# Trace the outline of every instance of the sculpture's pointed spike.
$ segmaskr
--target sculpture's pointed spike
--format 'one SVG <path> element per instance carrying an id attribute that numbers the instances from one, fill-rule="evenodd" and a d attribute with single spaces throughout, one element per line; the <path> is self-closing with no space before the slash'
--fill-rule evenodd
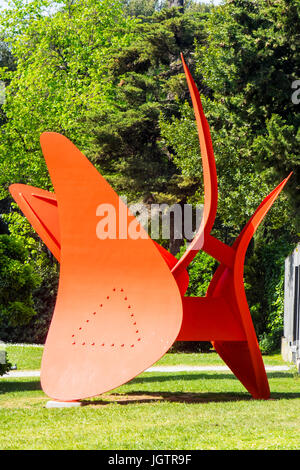
<path id="1" fill-rule="evenodd" d="M 210 132 L 209 126 L 203 110 L 202 104 L 199 92 L 187 65 L 183 58 L 183 65 L 190 93 L 194 110 L 197 126 L 201 152 L 203 169 L 205 206 L 206 204 L 207 207 L 203 209 L 206 210 L 205 219 L 207 233 L 209 233 L 213 225 L 217 209 L 217 200 L 218 196 L 217 183 L 217 175 L 214 155 Z"/>
<path id="2" fill-rule="evenodd" d="M 191 97 L 195 115 L 200 145 L 203 169 L 204 189 L 204 208 L 203 219 L 199 229 L 188 249 L 180 259 L 177 264 L 173 269 L 173 275 L 176 277 L 181 270 L 187 267 L 197 253 L 202 247 L 205 236 L 209 236 L 211 230 L 214 223 L 217 210 L 218 191 L 217 182 L 217 177 L 215 161 L 209 126 L 203 111 L 201 100 L 197 87 L 186 64 L 182 52 L 181 57 Z"/>
<path id="3" fill-rule="evenodd" d="M 216 341 L 212 343 L 218 353 L 248 390 L 254 398 L 269 398 L 270 393 L 269 386 L 250 313 L 245 292 L 243 280 L 245 254 L 250 241 L 261 222 L 277 198 L 291 176 L 290 174 L 263 200 L 245 226 L 236 240 L 232 247 L 236 252 L 233 270 L 228 269 L 223 263 L 219 266 L 210 284 L 207 294 L 208 298 L 216 297 L 214 298 L 225 297 L 232 311 L 241 322 L 246 335 L 246 341 L 242 342 L 222 341 Z"/>
<path id="4" fill-rule="evenodd" d="M 244 234 L 250 224 L 254 224 L 253 223 L 254 218 L 256 221 L 253 234 L 257 229 L 264 217 L 271 207 L 282 190 L 292 175 L 292 171 L 281 183 L 268 194 L 257 208 L 256 210 L 247 223 L 243 228 L 241 232 L 233 244 L 233 248 L 235 248 L 239 245 L 240 241 Z"/>

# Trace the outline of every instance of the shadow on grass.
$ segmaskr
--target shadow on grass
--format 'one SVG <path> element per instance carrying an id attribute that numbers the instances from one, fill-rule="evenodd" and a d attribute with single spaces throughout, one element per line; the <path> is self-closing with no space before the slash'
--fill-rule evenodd
<path id="1" fill-rule="evenodd" d="M 294 392 L 271 392 L 271 399 L 275 400 L 290 399 L 295 399 L 300 398 L 300 393 Z"/>
<path id="2" fill-rule="evenodd" d="M 151 372 L 151 376 L 139 376 L 133 379 L 128 383 L 133 384 L 137 383 L 158 382 L 164 382 L 176 380 L 184 381 L 201 380 L 220 380 L 224 379 L 229 380 L 238 380 L 233 373 L 223 373 L 218 372 L 214 373 L 204 373 L 206 372 L 188 374 L 184 373 L 180 374 L 168 373 L 163 372 L 164 375 L 154 375 Z M 268 378 L 293 378 L 295 374 L 284 372 L 272 372 L 267 374 Z"/>
<path id="3" fill-rule="evenodd" d="M 136 390 L 125 393 L 119 393 L 105 394 L 98 398 L 87 400 L 80 400 L 84 406 L 88 405 L 97 406 L 108 405 L 113 403 L 124 405 L 160 402 L 171 402 L 192 404 L 193 403 L 232 402 L 241 401 L 251 401 L 252 397 L 246 392 L 191 392 L 145 391 Z M 209 379 L 218 380 L 238 380 L 233 374 L 227 373 L 223 374 L 217 373 L 195 373 L 191 374 L 172 374 L 141 376 L 133 379 L 128 383 L 131 385 L 158 383 L 177 381 L 205 380 Z M 15 380 L 0 381 L 0 394 L 16 392 L 42 391 L 40 381 L 38 378 L 35 380 L 24 380 L 19 381 Z M 300 392 L 271 392 L 271 400 L 295 399 L 300 398 Z M 292 373 L 278 372 L 269 373 L 268 378 L 292 378 L 296 376 Z"/>
<path id="4" fill-rule="evenodd" d="M 138 376 L 130 381 L 129 384 L 150 383 L 160 382 L 177 381 L 196 381 L 210 379 L 214 380 L 219 379 L 223 379 L 236 380 L 235 375 L 228 373 L 223 374 L 219 373 L 211 373 L 209 374 L 201 372 L 202 373 L 193 373 L 189 374 L 184 372 L 180 374 L 169 373 L 163 372 L 162 375 L 155 375 L 152 373 L 149 375 Z"/>
<path id="5" fill-rule="evenodd" d="M 126 394 L 116 393 L 109 395 L 105 395 L 102 399 L 86 400 L 82 400 L 83 406 L 90 405 L 108 405 L 114 403 L 122 405 L 149 403 L 157 402 L 188 403 L 186 404 L 221 402 L 246 401 L 250 401 L 252 396 L 240 393 L 200 393 L 178 392 L 144 392 L 134 391 Z"/>
<path id="6" fill-rule="evenodd" d="M 27 381 L 0 381 L 0 394 L 15 392 L 34 391 L 38 390 L 42 390 L 41 387 L 40 381 L 38 378 L 37 380 Z"/>
<path id="7" fill-rule="evenodd" d="M 112 404 L 128 405 L 148 403 L 159 402 L 184 403 L 188 404 L 207 403 L 249 401 L 261 401 L 259 400 L 254 400 L 247 392 L 243 393 L 233 393 L 227 392 L 223 393 L 205 392 L 207 393 L 171 392 L 144 392 L 134 391 L 126 394 L 117 393 L 109 395 L 105 395 L 102 399 L 84 400 L 81 401 L 83 406 L 91 405 L 94 406 L 104 406 Z M 271 400 L 293 399 L 300 398 L 300 393 L 271 393 Z M 269 400 L 260 400 L 264 402 Z"/>
<path id="8" fill-rule="evenodd" d="M 267 376 L 269 379 L 276 378 L 297 378 L 298 374 L 296 374 L 292 372 L 267 372 Z"/>

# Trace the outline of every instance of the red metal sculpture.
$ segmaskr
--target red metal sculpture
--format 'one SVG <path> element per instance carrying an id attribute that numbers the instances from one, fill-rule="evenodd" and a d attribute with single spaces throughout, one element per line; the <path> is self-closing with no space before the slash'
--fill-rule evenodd
<path id="1" fill-rule="evenodd" d="M 179 261 L 144 233 L 142 238 L 132 239 L 128 236 L 99 240 L 95 232 L 96 209 L 99 203 L 112 204 L 118 216 L 121 210 L 129 217 L 133 217 L 114 191 L 88 160 L 67 138 L 55 133 L 44 133 L 41 137 L 41 145 L 56 194 L 26 185 L 15 184 L 10 187 L 10 192 L 34 228 L 61 265 L 57 300 L 42 359 L 41 381 L 44 392 L 56 400 L 69 401 L 95 396 L 115 388 L 130 380 L 160 359 L 175 341 L 211 341 L 216 351 L 254 398 L 268 399 L 270 394 L 268 382 L 246 298 L 243 282 L 244 259 L 249 242 L 260 223 L 287 182 L 287 178 L 265 198 L 230 248 L 211 235 L 217 209 L 217 175 L 209 127 L 203 112 L 198 91 L 186 65 L 182 58 L 195 113 L 202 157 L 205 196 L 203 217 L 200 228 L 189 248 Z M 184 296 L 189 282 L 187 267 L 201 246 L 203 242 L 202 249 L 220 262 L 204 298 Z M 143 228 L 137 223 L 138 229 L 143 232 Z"/>

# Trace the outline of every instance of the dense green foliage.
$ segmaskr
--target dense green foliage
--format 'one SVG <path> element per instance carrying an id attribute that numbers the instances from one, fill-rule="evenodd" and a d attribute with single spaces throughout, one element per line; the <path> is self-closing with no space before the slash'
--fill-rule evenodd
<path id="1" fill-rule="evenodd" d="M 283 303 L 283 261 L 298 239 L 300 230 L 299 167 L 300 121 L 299 106 L 292 102 L 292 82 L 298 78 L 300 13 L 299 0 L 229 0 L 217 8 L 200 5 L 190 0 L 184 2 L 184 9 L 169 8 L 172 2 L 155 0 L 89 0 L 69 1 L 36 0 L 29 2 L 14 0 L 12 8 L 0 14 L 0 79 L 6 83 L 6 104 L 0 107 L 0 191 L 2 216 L 0 228 L 12 250 L 5 260 L 15 277 L 20 243 L 26 251 L 22 267 L 27 276 L 17 309 L 12 316 L 17 323 L 30 320 L 27 329 L 6 325 L 1 318 L 14 310 L 5 297 L 0 300 L 0 336 L 18 341 L 44 341 L 55 300 L 58 272 L 57 264 L 33 232 L 29 225 L 10 203 L 7 188 L 13 182 L 30 184 L 51 190 L 51 185 L 39 144 L 39 134 L 44 131 L 57 131 L 69 137 L 90 159 L 120 194 L 125 194 L 130 202 L 203 203 L 202 169 L 197 132 L 179 54 L 183 52 L 203 97 L 203 106 L 210 124 L 216 159 L 219 188 L 219 202 L 214 234 L 227 244 L 231 244 L 265 195 L 290 172 L 294 172 L 286 190 L 271 210 L 248 250 L 245 272 L 246 290 L 257 332 L 261 337 L 266 351 L 276 346 L 282 331 Z M 189 294 L 203 296 L 216 266 L 215 261 L 201 251 L 191 264 Z M 168 248 L 178 256 L 184 251 L 181 241 L 171 239 Z M 33 272 L 40 280 L 38 285 L 29 283 Z"/>
<path id="2" fill-rule="evenodd" d="M 0 235 L 0 303 L 1 307 L 0 316 L 0 321 L 3 325 L 14 326 L 28 322 L 34 314 L 32 296 L 32 290 L 38 286 L 39 279 L 34 272 L 32 267 L 28 262 L 28 253 L 22 244 L 11 236 L 7 235 Z"/>
<path id="3" fill-rule="evenodd" d="M 89 138 L 82 130 L 82 120 L 88 112 L 103 106 L 108 107 L 111 100 L 111 83 L 107 78 L 107 67 L 114 53 L 126 46 L 132 37 L 131 30 L 136 21 L 123 17 L 121 3 L 108 0 L 98 2 L 87 0 L 74 3 L 66 1 L 56 2 L 62 6 L 56 13 L 42 14 L 45 5 L 50 5 L 55 2 L 41 0 L 37 0 L 28 4 L 19 2 L 15 10 L 8 10 L 2 17 L 2 34 L 5 41 L 9 44 L 16 62 L 16 69 L 9 73 L 4 71 L 3 76 L 11 79 L 6 91 L 6 101 L 5 110 L 8 122 L 2 128 L 4 134 L 0 142 L 1 160 L 1 182 L 2 194 L 12 180 L 45 187 L 50 187 L 49 176 L 40 150 L 39 137 L 42 132 L 54 130 L 65 134 L 85 150 Z"/>

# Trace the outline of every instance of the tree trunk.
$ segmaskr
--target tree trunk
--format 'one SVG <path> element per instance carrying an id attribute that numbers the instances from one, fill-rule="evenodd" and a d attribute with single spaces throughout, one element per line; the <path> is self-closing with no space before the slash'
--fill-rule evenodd
<path id="1" fill-rule="evenodd" d="M 168 6 L 169 8 L 174 7 L 178 7 L 181 13 L 185 12 L 184 11 L 184 0 L 168 0 Z"/>

